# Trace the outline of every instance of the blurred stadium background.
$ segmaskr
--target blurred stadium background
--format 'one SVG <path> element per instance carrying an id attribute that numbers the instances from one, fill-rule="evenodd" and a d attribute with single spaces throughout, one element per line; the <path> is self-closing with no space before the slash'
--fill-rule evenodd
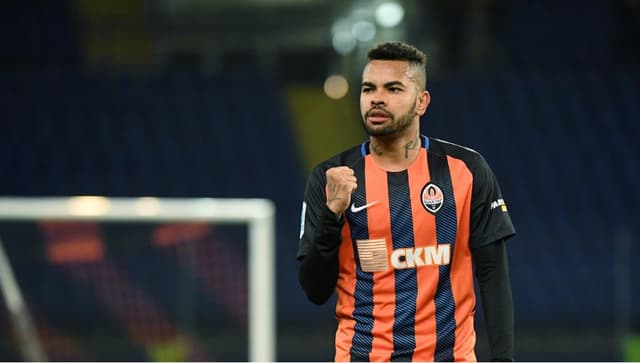
<path id="1" fill-rule="evenodd" d="M 308 170 L 319 161 L 364 138 L 358 113 L 358 81 L 366 49 L 377 42 L 396 39 L 414 43 L 429 53 L 428 85 L 433 101 L 423 120 L 423 133 L 473 147 L 485 155 L 498 176 L 519 234 L 509 243 L 516 316 L 518 361 L 640 361 L 640 222 L 638 186 L 640 149 L 640 2 L 636 0 L 415 0 L 373 1 L 309 0 L 79 0 L 37 1 L 2 1 L 0 8 L 0 196 L 62 196 L 77 195 L 185 197 L 256 197 L 273 199 L 277 207 L 277 361 L 324 361 L 333 359 L 333 301 L 320 308 L 307 302 L 297 283 L 296 251 L 301 198 Z M 0 223 L 0 233 L 49 361 L 246 360 L 246 232 L 242 228 L 194 225 L 146 225 L 132 228 L 114 225 L 43 223 Z M 23 360 L 5 306 L 0 311 L 0 360 Z M 103 247 L 79 253 L 55 247 L 70 241 L 86 241 Z M 486 342 L 480 314 L 478 358 L 487 359 Z"/>

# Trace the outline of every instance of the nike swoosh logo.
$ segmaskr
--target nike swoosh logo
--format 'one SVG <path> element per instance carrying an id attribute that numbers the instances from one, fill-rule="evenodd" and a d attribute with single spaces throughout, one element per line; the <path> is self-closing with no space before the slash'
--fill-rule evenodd
<path id="1" fill-rule="evenodd" d="M 364 205 L 356 207 L 354 202 L 352 204 L 350 209 L 352 213 L 357 213 L 367 208 L 379 203 L 379 201 L 375 200 L 377 201 L 374 201 Z"/>

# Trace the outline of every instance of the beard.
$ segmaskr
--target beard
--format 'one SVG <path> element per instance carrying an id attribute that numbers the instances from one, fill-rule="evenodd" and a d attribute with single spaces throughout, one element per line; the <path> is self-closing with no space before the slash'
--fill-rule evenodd
<path id="1" fill-rule="evenodd" d="M 369 136 L 380 137 L 398 134 L 408 128 L 411 124 L 416 115 L 417 101 L 415 101 L 414 104 L 409 111 L 396 118 L 394 115 L 381 108 L 378 108 L 383 110 L 389 114 L 390 121 L 382 128 L 376 128 L 367 123 L 367 114 L 376 108 L 373 108 L 366 112 L 363 119 L 363 126 L 366 132 Z"/>

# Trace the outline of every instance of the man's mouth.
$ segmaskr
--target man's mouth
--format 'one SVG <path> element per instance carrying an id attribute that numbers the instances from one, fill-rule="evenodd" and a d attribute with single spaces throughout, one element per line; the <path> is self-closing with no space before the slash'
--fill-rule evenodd
<path id="1" fill-rule="evenodd" d="M 366 115 L 367 120 L 368 120 L 373 123 L 381 123 L 386 121 L 390 119 L 392 116 L 389 112 L 379 109 L 372 109 L 374 110 L 369 110 Z"/>

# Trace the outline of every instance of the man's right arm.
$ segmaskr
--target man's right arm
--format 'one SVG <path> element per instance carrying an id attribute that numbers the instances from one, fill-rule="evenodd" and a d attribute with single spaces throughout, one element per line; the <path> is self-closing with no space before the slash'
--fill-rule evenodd
<path id="1" fill-rule="evenodd" d="M 339 219 L 325 206 L 318 219 L 316 227 L 307 254 L 301 257 L 301 261 L 299 267 L 299 281 L 309 300 L 315 304 L 320 305 L 326 302 L 332 294 L 336 286 L 338 275 L 338 251 L 341 240 L 340 233 L 343 223 L 343 217 Z"/>
<path id="2" fill-rule="evenodd" d="M 329 298 L 335 289 L 338 276 L 338 252 L 341 241 L 341 231 L 344 224 L 344 216 L 343 212 L 351 198 L 351 194 L 356 187 L 356 180 L 352 169 L 345 167 L 334 167 L 324 171 L 320 168 L 316 168 L 312 173 L 307 184 L 305 192 L 305 206 L 302 217 L 303 223 L 301 233 L 298 257 L 300 261 L 299 272 L 299 281 L 309 300 L 318 305 L 325 303 Z"/>

